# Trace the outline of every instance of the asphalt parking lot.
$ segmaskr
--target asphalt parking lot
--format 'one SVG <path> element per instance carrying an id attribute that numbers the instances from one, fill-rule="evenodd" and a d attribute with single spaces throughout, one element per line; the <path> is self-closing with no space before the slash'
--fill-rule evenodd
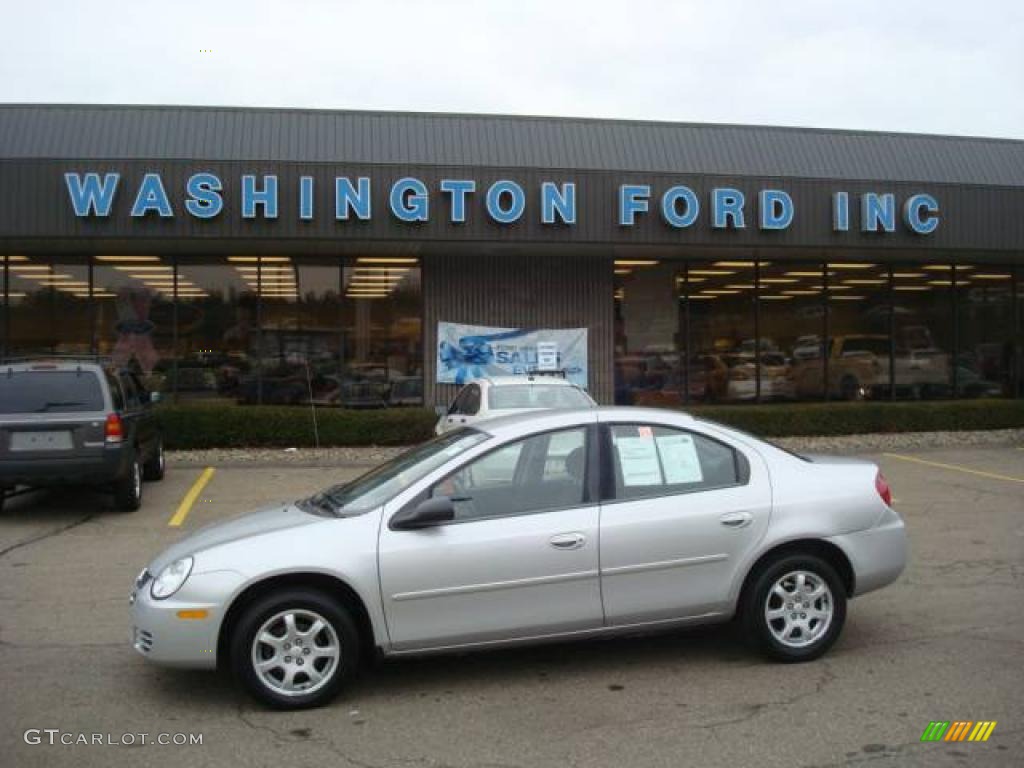
<path id="1" fill-rule="evenodd" d="M 750 655 L 727 628 L 489 653 L 385 662 L 369 670 L 328 709 L 280 714 L 257 707 L 219 675 L 165 670 L 148 665 L 128 645 L 127 599 L 131 579 L 158 550 L 191 529 L 271 501 L 297 497 L 358 471 L 310 467 L 217 467 L 178 527 L 168 525 L 204 468 L 172 465 L 163 483 L 146 485 L 143 509 L 130 514 L 115 512 L 104 495 L 73 491 L 36 492 L 10 500 L 0 518 L 0 747 L 4 766 L 270 765 L 414 766 L 642 766 L 1021 765 L 1024 742 L 1024 448 L 1009 446 L 876 455 L 895 491 L 896 505 L 908 522 L 912 549 L 911 565 L 895 586 L 852 602 L 844 637 L 822 661 L 796 666 L 772 665 Z M 26 744 L 26 729 L 54 729 L 75 734 L 202 733 L 201 746 Z M 998 723 L 987 743 L 920 743 L 921 734 L 931 720 L 994 720 Z"/>

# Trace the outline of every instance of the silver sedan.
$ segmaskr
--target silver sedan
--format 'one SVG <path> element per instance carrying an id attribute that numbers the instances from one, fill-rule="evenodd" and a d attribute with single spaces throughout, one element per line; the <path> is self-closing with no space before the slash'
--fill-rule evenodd
<path id="1" fill-rule="evenodd" d="M 672 411 L 611 407 L 572 411 L 549 411 L 492 420 L 442 435 L 346 484 L 202 529 L 167 549 L 140 573 L 131 592 L 133 645 L 144 657 L 161 664 L 201 668 L 230 667 L 244 688 L 269 705 L 288 709 L 318 705 L 337 695 L 368 653 L 396 655 L 471 649 L 726 621 L 734 617 L 744 636 L 769 657 L 790 663 L 815 659 L 835 642 L 845 621 L 848 600 L 893 582 L 905 567 L 907 547 L 903 521 L 893 509 L 889 487 L 874 463 L 852 459 L 797 456 L 730 428 Z"/>

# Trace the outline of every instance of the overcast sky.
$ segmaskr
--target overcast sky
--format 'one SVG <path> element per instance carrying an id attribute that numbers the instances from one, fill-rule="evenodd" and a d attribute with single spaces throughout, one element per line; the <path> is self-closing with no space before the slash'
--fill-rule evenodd
<path id="1" fill-rule="evenodd" d="M 68 1 L 3 0 L 0 93 L 1 102 L 148 103 L 478 112 L 813 126 L 1024 138 L 1024 2 L 1020 0 L 864 0 L 837 2 L 822 0 L 618 0 L 464 0 L 379 0 L 372 2 L 281 0 Z"/>

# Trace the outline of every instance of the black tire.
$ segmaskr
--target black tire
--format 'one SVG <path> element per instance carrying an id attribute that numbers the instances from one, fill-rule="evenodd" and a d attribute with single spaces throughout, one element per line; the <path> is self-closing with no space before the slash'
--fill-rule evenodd
<path id="1" fill-rule="evenodd" d="M 855 376 L 847 375 L 842 378 L 839 385 L 841 398 L 848 401 L 860 400 L 862 397 L 859 382 Z"/>
<path id="2" fill-rule="evenodd" d="M 114 487 L 114 500 L 116 508 L 122 511 L 137 511 L 141 505 L 142 487 L 142 468 L 137 451 L 132 457 L 128 470 L 124 477 L 117 480 Z"/>
<path id="3" fill-rule="evenodd" d="M 312 589 L 288 588 L 271 594 L 254 602 L 245 609 L 235 625 L 229 640 L 229 662 L 236 680 L 257 700 L 275 709 L 304 709 L 325 705 L 337 695 L 358 669 L 360 650 L 359 633 L 348 609 L 323 593 Z M 307 637 L 304 653 L 331 644 L 331 631 L 338 642 L 339 653 L 336 659 L 318 667 L 321 660 L 314 656 L 305 657 L 315 670 L 328 676 L 309 693 L 295 692 L 288 694 L 265 683 L 255 668 L 253 652 L 264 653 L 269 660 L 280 658 L 284 661 L 294 658 L 294 664 L 300 663 L 298 655 L 284 655 L 296 650 L 297 646 L 283 646 L 275 651 L 265 644 L 254 650 L 255 640 L 267 622 L 286 612 L 297 612 L 296 626 L 300 629 L 310 627 L 299 622 L 310 613 L 315 614 L 325 622 L 326 628 L 311 639 Z M 295 684 L 314 685 L 312 679 L 302 669 L 292 666 Z M 283 663 L 272 672 L 282 672 L 278 683 L 284 683 L 285 667 Z"/>
<path id="4" fill-rule="evenodd" d="M 835 570 L 828 562 L 814 555 L 797 553 L 781 556 L 760 568 L 745 591 L 740 610 L 741 625 L 746 640 L 769 658 L 786 663 L 810 661 L 823 655 L 836 641 L 845 622 L 847 601 L 845 587 Z M 776 584 L 797 572 L 811 575 L 825 584 L 831 599 L 831 614 L 827 626 L 815 637 L 809 640 L 805 632 L 813 633 L 818 625 L 813 617 L 806 619 L 813 611 L 824 607 L 823 598 L 811 599 L 803 603 L 785 602 L 772 592 Z M 768 614 L 769 605 L 775 610 L 783 609 L 786 614 L 790 605 L 795 612 L 787 614 L 802 622 L 807 619 L 807 630 L 800 629 L 800 636 L 794 635 L 790 643 L 782 642 L 776 634 L 784 629 L 787 622 L 786 615 L 769 621 Z"/>
<path id="5" fill-rule="evenodd" d="M 143 480 L 148 481 L 158 481 L 162 480 L 165 474 L 165 460 L 163 443 L 162 438 L 158 438 L 157 442 L 157 446 L 152 457 L 143 465 Z"/>

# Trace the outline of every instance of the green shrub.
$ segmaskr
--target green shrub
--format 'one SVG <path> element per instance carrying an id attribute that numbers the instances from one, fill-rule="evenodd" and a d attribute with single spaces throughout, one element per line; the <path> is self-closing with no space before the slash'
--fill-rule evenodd
<path id="1" fill-rule="evenodd" d="M 310 447 L 315 444 L 312 414 L 310 407 L 292 406 L 182 405 L 167 404 L 158 408 L 165 434 L 165 444 L 168 449 L 234 448 L 239 447 Z M 431 436 L 436 417 L 432 411 L 419 408 L 357 410 L 318 408 L 316 412 L 320 446 L 406 445 L 421 442 Z"/>
<path id="2" fill-rule="evenodd" d="M 723 423 L 765 437 L 806 436 L 827 436 L 874 433 L 981 430 L 1024 427 L 1024 400 L 1004 400 L 992 399 L 951 401 L 796 403 L 729 406 L 698 406 L 688 409 L 693 415 Z"/>
<path id="3" fill-rule="evenodd" d="M 790 403 L 784 404 L 695 406 L 687 410 L 697 416 L 727 424 L 764 437 L 823 435 L 828 436 L 865 433 L 980 430 L 1024 427 L 1024 400 L 992 400 L 929 402 Z M 159 409 L 164 428 L 167 449 L 266 447 L 309 447 L 315 445 L 311 409 L 301 406 L 245 406 L 199 403 L 183 405 L 162 405 Z M 416 408 L 366 410 L 317 408 L 320 446 L 391 446 L 415 444 L 431 437 L 436 416 L 430 409 Z"/>

